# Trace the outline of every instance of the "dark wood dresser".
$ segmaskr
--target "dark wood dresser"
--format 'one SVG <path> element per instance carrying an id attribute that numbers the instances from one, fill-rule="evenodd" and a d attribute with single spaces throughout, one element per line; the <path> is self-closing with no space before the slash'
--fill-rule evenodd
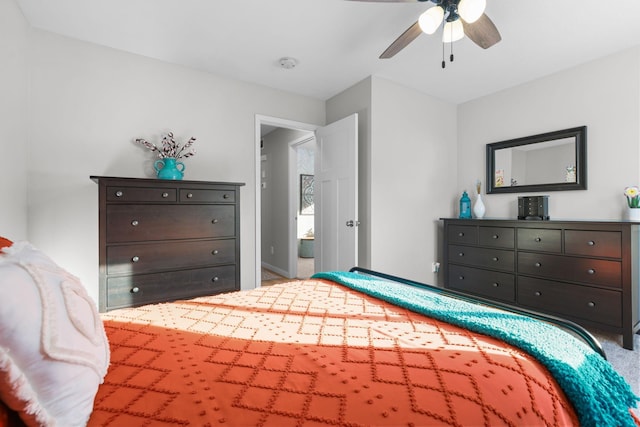
<path id="1" fill-rule="evenodd" d="M 164 180 L 91 176 L 99 186 L 99 308 L 100 312 L 120 308 L 213 294 L 240 289 L 240 234 L 239 219 L 240 183 Z"/>
<path id="2" fill-rule="evenodd" d="M 444 218 L 444 282 L 446 287 L 569 319 L 583 326 L 623 334 L 623 348 L 633 349 L 633 335 L 639 328 L 640 295 L 639 280 L 640 224 L 631 222 L 601 221 L 536 221 L 485 219 L 477 220 Z"/>

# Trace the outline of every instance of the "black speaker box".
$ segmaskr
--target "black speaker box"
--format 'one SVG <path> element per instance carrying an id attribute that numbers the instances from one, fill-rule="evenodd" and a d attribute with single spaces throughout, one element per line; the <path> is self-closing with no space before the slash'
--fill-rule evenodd
<path id="1" fill-rule="evenodd" d="M 518 197 L 518 219 L 523 220 L 549 220 L 548 208 L 549 196 L 545 195 L 541 196 L 526 196 Z"/>

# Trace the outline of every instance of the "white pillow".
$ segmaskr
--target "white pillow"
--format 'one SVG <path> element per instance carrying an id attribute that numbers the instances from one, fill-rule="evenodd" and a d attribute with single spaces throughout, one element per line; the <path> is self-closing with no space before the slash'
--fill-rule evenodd
<path id="1" fill-rule="evenodd" d="M 103 380 L 109 365 L 109 348 L 103 325 L 94 303 L 79 280 L 59 267 L 47 256 L 27 242 L 16 242 L 10 247 L 0 250 L 0 397 L 11 409 L 18 411 L 27 425 L 68 426 L 85 426 L 92 411 L 94 399 L 99 385 Z"/>

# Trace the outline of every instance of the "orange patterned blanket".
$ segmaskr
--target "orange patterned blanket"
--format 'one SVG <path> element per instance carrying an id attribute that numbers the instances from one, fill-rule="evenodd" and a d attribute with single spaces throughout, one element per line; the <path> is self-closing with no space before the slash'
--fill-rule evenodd
<path id="1" fill-rule="evenodd" d="M 162 425 L 208 426 L 331 426 L 536 425 L 560 426 L 579 425 L 574 411 L 550 374 L 536 360 L 501 341 L 414 313 L 325 280 L 308 280 L 222 295 L 114 311 L 103 315 L 111 350 L 111 367 L 97 395 L 89 426 Z"/>

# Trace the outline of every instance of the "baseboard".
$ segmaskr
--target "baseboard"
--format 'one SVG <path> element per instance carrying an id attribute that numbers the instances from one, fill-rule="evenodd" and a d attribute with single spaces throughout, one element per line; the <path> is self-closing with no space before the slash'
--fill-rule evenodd
<path id="1" fill-rule="evenodd" d="M 264 268 L 282 276 L 286 278 L 290 278 L 288 272 L 284 270 L 269 264 L 265 262 L 262 262 L 261 265 Z"/>

